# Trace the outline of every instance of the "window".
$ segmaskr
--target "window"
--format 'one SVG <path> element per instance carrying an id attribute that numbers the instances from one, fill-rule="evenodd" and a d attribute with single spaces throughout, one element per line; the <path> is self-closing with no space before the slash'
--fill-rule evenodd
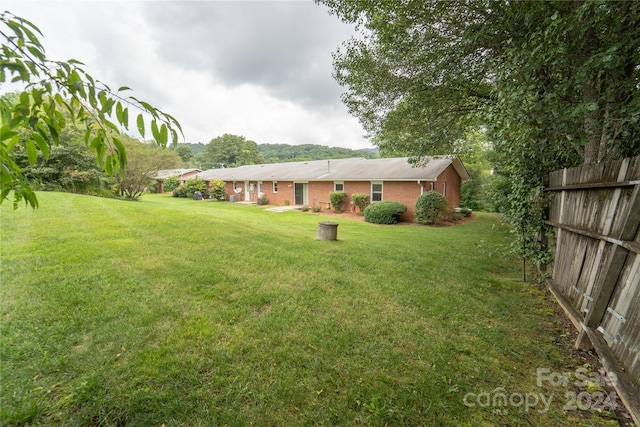
<path id="1" fill-rule="evenodd" d="M 236 181 L 233 181 L 233 190 L 236 190 L 237 186 L 237 185 Z"/>
<path id="2" fill-rule="evenodd" d="M 382 182 L 380 182 L 376 183 L 372 182 L 371 187 L 371 202 L 382 201 L 383 199 L 383 186 Z"/>
<path id="3" fill-rule="evenodd" d="M 446 196 L 446 182 L 443 182 L 442 191 L 442 195 L 445 196 Z"/>
<path id="4" fill-rule="evenodd" d="M 434 182 L 430 182 L 430 191 L 433 191 L 434 189 Z"/>
<path id="5" fill-rule="evenodd" d="M 263 185 L 262 181 L 258 181 L 258 192 L 259 194 L 263 194 Z"/>
<path id="6" fill-rule="evenodd" d="M 273 192 L 273 193 L 277 193 L 278 191 L 278 184 L 275 180 L 273 183 L 273 188 L 272 186 Z"/>
<path id="7" fill-rule="evenodd" d="M 344 191 L 344 182 L 340 181 L 335 181 L 334 184 L 334 192 L 340 191 Z"/>

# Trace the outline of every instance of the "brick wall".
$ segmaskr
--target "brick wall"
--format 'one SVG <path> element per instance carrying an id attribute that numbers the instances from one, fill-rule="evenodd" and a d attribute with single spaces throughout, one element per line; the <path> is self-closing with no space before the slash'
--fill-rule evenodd
<path id="1" fill-rule="evenodd" d="M 413 218 L 416 199 L 420 196 L 423 188 L 425 192 L 431 189 L 431 181 L 422 181 L 420 185 L 415 181 L 385 181 L 383 185 L 383 200 L 397 201 L 406 205 L 408 210 L 403 216 L 407 219 Z M 446 185 L 446 192 L 445 196 L 450 207 L 458 207 L 460 202 L 460 189 L 461 179 L 452 165 L 443 171 L 433 185 L 434 190 L 442 194 Z M 294 181 L 278 181 L 278 193 L 273 193 L 273 181 L 263 181 L 263 194 L 268 198 L 271 205 L 283 205 L 288 201 L 290 205 L 294 205 Z M 334 181 L 328 181 L 308 182 L 308 206 L 320 206 L 323 210 L 332 209 L 326 205 L 330 202 L 329 193 L 334 192 Z M 347 198 L 343 206 L 343 210 L 358 211 L 352 204 L 351 195 L 355 193 L 371 194 L 371 181 L 344 181 L 344 190 L 347 194 Z M 238 201 L 245 201 L 245 181 L 236 181 L 236 188 L 243 188 L 243 193 L 238 194 Z M 255 191 L 250 198 L 254 203 L 258 196 L 258 182 L 253 181 L 248 184 L 254 184 Z M 228 195 L 233 195 L 233 182 L 226 182 L 225 189 Z"/>
<path id="2" fill-rule="evenodd" d="M 439 176 L 435 184 L 435 191 L 436 191 L 442 194 L 443 190 L 443 183 L 446 183 L 446 198 L 450 208 L 460 207 L 460 191 L 461 181 L 460 177 L 453 166 L 449 165 Z M 425 191 L 428 191 L 429 187 L 425 187 Z"/>

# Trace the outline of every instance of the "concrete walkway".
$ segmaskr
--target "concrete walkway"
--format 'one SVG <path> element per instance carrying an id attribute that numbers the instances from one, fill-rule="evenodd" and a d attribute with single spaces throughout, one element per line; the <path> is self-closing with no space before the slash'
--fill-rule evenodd
<path id="1" fill-rule="evenodd" d="M 278 206 L 266 209 L 267 211 L 276 212 L 284 212 L 294 210 L 301 210 L 301 206 L 290 205 L 288 206 Z"/>

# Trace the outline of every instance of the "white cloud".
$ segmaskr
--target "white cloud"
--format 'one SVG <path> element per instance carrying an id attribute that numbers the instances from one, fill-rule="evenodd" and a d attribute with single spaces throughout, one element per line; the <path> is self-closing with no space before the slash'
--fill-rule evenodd
<path id="1" fill-rule="evenodd" d="M 44 45 L 50 58 L 66 60 L 72 57 L 85 63 L 90 74 L 115 88 L 124 85 L 132 87 L 135 96 L 147 101 L 173 115 L 181 122 L 187 142 L 206 142 L 225 133 L 239 134 L 259 143 L 318 144 L 362 149 L 372 145 L 362 137 L 364 131 L 339 100 L 342 90 L 332 78 L 331 54 L 352 30 L 327 13 L 325 9 L 310 2 L 182 2 L 176 1 L 120 2 L 42 1 L 8 0 L 3 3 L 3 8 L 36 24 L 44 34 Z"/>

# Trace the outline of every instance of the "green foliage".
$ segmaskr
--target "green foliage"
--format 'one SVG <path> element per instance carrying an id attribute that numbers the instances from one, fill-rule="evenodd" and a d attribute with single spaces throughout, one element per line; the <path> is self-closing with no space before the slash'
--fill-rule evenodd
<path id="1" fill-rule="evenodd" d="M 123 145 L 126 149 L 128 159 L 126 169 L 115 177 L 116 181 L 117 190 L 120 195 L 128 199 L 135 200 L 139 199 L 144 192 L 156 183 L 155 178 L 159 169 L 171 169 L 179 167 L 181 163 L 179 156 L 173 151 L 164 149 L 158 146 L 154 143 L 143 143 L 128 137 L 122 137 Z"/>
<path id="2" fill-rule="evenodd" d="M 257 200 L 257 205 L 267 205 L 269 203 L 269 199 L 268 198 L 263 196 L 264 197 L 259 197 Z"/>
<path id="3" fill-rule="evenodd" d="M 371 195 L 367 194 L 356 193 L 351 196 L 353 202 L 356 207 L 358 207 L 360 213 L 362 214 L 367 206 L 370 204 L 370 196 Z"/>
<path id="4" fill-rule="evenodd" d="M 400 216 L 407 211 L 406 205 L 393 201 L 381 201 L 369 205 L 364 210 L 364 218 L 367 222 L 379 224 L 396 224 Z"/>
<path id="5" fill-rule="evenodd" d="M 139 111 L 136 121 L 136 129 L 144 137 L 146 129 L 150 129 L 153 137 L 159 145 L 165 147 L 170 139 L 175 144 L 178 140 L 178 132 L 182 133 L 179 123 L 170 115 L 159 110 L 148 103 L 126 94 L 130 89 L 124 86 L 114 91 L 88 74 L 80 61 L 71 59 L 65 62 L 49 60 L 38 37 L 43 35 L 33 23 L 4 11 L 0 16 L 0 33 L 3 37 L 2 58 L 0 65 L 0 84 L 10 81 L 25 84 L 25 90 L 13 99 L 2 97 L 0 101 L 0 204 L 7 198 L 13 190 L 15 208 L 22 199 L 33 208 L 37 207 L 37 199 L 23 173 L 23 169 L 15 162 L 16 148 L 23 140 L 30 166 L 36 165 L 39 152 L 47 160 L 52 146 L 57 145 L 62 130 L 71 123 L 83 126 L 84 142 L 108 174 L 125 167 L 127 160 L 121 129 L 130 130 L 130 107 Z M 151 119 L 148 126 L 144 117 L 145 113 Z"/>
<path id="6" fill-rule="evenodd" d="M 31 165 L 27 157 L 26 150 L 21 146 L 15 148 L 15 161 L 22 169 L 25 180 L 31 187 L 38 190 L 59 191 L 88 194 L 93 194 L 100 191 L 102 180 L 104 176 L 103 170 L 96 165 L 95 157 L 91 153 L 88 148 L 83 145 L 70 144 L 51 147 L 49 154 L 47 158 L 39 151 L 36 163 Z"/>
<path id="7" fill-rule="evenodd" d="M 205 168 L 235 167 L 245 165 L 259 164 L 264 162 L 262 156 L 257 149 L 257 145 L 254 141 L 248 140 L 244 137 L 230 134 L 225 134 L 211 140 L 205 147 L 198 157 L 198 161 L 202 163 Z"/>
<path id="8" fill-rule="evenodd" d="M 200 142 L 196 143 L 193 143 L 183 142 L 179 144 L 178 143 L 178 147 L 184 146 L 189 148 L 193 155 L 197 158 L 199 154 L 203 152 L 206 146 L 206 145 Z"/>
<path id="9" fill-rule="evenodd" d="M 491 160 L 495 155 L 485 129 L 480 129 L 467 133 L 464 140 L 459 142 L 455 147 L 455 152 L 459 157 L 470 177 L 470 180 L 462 182 L 461 186 L 460 203 L 460 207 L 466 207 L 473 210 L 483 210 L 487 204 L 486 189 L 491 175 L 491 171 L 493 164 Z"/>
<path id="10" fill-rule="evenodd" d="M 434 191 L 427 191 L 420 195 L 416 201 L 415 208 L 415 217 L 418 222 L 422 224 L 432 224 L 438 221 L 441 214 L 448 211 L 448 207 L 446 197 L 439 193 Z"/>
<path id="11" fill-rule="evenodd" d="M 175 152 L 179 155 L 184 165 L 190 165 L 190 164 L 195 158 L 195 156 L 190 147 L 190 146 L 183 144 L 178 144 L 175 148 Z"/>
<path id="12" fill-rule="evenodd" d="M 467 218 L 471 216 L 472 214 L 472 210 L 469 208 L 461 208 L 459 211 L 460 214 L 465 218 Z"/>
<path id="13" fill-rule="evenodd" d="M 509 195 L 511 192 L 511 184 L 509 180 L 506 176 L 499 174 L 495 174 L 490 176 L 485 187 L 486 195 L 485 199 L 486 203 L 485 207 L 488 211 L 493 212 L 501 213 L 503 214 L 509 211 L 510 204 L 509 203 Z"/>
<path id="14" fill-rule="evenodd" d="M 543 193 L 541 185 L 534 187 L 528 182 L 516 181 L 511 183 L 511 190 L 508 196 L 509 209 L 504 215 L 514 226 L 513 232 L 514 238 L 511 247 L 512 252 L 539 266 L 549 264 L 552 260 L 551 248 L 543 246 L 538 237 L 542 234 L 552 234 L 551 227 L 544 224 L 545 214 L 548 208 L 548 196 Z"/>
<path id="15" fill-rule="evenodd" d="M 186 198 L 193 198 L 193 196 L 196 191 L 200 191 L 204 195 L 208 195 L 206 183 L 202 178 L 196 177 L 195 178 L 187 179 L 183 185 L 180 188 Z"/>
<path id="16" fill-rule="evenodd" d="M 164 191 L 171 192 L 173 191 L 180 186 L 180 181 L 178 177 L 176 176 L 170 176 L 163 181 L 163 187 Z"/>
<path id="17" fill-rule="evenodd" d="M 287 144 L 258 144 L 257 148 L 264 158 L 265 163 L 274 163 L 303 161 L 333 159 L 362 157 L 360 158 L 378 158 L 379 156 L 376 149 L 366 149 L 356 150 L 340 147 L 329 147 L 320 145 L 312 144 L 291 145 Z"/>
<path id="18" fill-rule="evenodd" d="M 225 182 L 221 180 L 213 180 L 209 182 L 209 191 L 210 197 L 216 200 L 221 201 L 226 199 L 227 194 L 225 190 Z"/>
<path id="19" fill-rule="evenodd" d="M 346 192 L 342 191 L 335 191 L 337 192 L 332 192 L 329 194 L 330 202 L 335 212 L 340 213 L 342 209 L 342 206 L 347 196 Z"/>
<path id="20" fill-rule="evenodd" d="M 500 204 L 511 221 L 528 221 L 538 186 L 546 173 L 565 167 L 640 154 L 640 57 L 640 2 L 557 2 L 504 2 L 471 0 L 464 2 L 364 2 L 356 0 L 319 0 L 345 21 L 360 24 L 366 36 L 350 39 L 335 56 L 336 79 L 349 89 L 344 98 L 347 107 L 360 121 L 383 153 L 421 156 L 454 152 L 471 131 L 485 127 L 495 151 L 494 170 L 505 177 L 511 194 L 508 205 Z M 480 186 L 466 184 L 464 190 L 465 205 L 492 204 L 490 197 L 484 197 Z M 534 242 L 534 224 L 513 224 L 529 235 L 524 242 Z M 524 253 L 535 253 L 534 246 Z"/>

